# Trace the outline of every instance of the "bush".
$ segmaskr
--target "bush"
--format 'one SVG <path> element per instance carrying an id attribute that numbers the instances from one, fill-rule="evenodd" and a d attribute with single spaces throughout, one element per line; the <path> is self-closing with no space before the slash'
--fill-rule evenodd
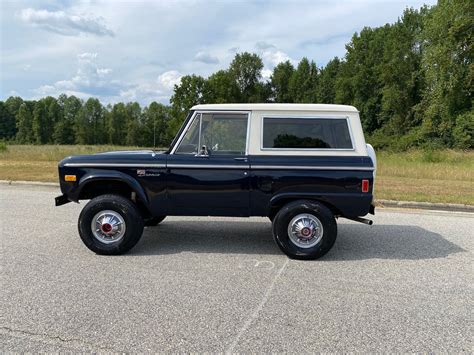
<path id="1" fill-rule="evenodd" d="M 8 150 L 7 145 L 7 143 L 5 141 L 1 140 L 0 141 L 0 152 L 6 152 Z"/>
<path id="2" fill-rule="evenodd" d="M 418 147 L 422 145 L 422 141 L 419 128 L 414 128 L 406 134 L 402 136 L 389 135 L 382 130 L 375 131 L 372 135 L 367 138 L 367 142 L 373 145 L 376 150 L 385 150 L 394 151 L 398 152 L 405 151 Z"/>
<path id="3" fill-rule="evenodd" d="M 472 110 L 456 117 L 456 122 L 452 133 L 454 141 L 454 147 L 461 149 L 467 149 L 474 148 L 474 111 Z"/>
<path id="4" fill-rule="evenodd" d="M 441 151 L 436 149 L 430 148 L 425 148 L 423 151 L 421 160 L 424 162 L 433 163 L 438 163 L 444 161 L 444 158 Z"/>

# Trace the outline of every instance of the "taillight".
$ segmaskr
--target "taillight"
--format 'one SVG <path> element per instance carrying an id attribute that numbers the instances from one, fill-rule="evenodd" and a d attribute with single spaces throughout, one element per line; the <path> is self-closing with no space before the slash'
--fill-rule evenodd
<path id="1" fill-rule="evenodd" d="M 369 180 L 365 179 L 363 179 L 362 182 L 362 192 L 366 193 L 369 192 Z"/>

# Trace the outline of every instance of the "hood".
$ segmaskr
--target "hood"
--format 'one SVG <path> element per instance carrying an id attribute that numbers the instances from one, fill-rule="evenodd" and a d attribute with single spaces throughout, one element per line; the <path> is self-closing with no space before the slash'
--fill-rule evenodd
<path id="1" fill-rule="evenodd" d="M 154 154 L 152 153 L 159 154 L 164 152 L 159 152 L 151 150 L 133 150 L 125 151 L 127 150 L 119 151 L 121 150 L 117 151 L 113 151 L 96 153 L 95 155 L 118 155 L 141 154 Z"/>
<path id="2" fill-rule="evenodd" d="M 151 150 L 134 150 L 132 151 L 115 151 L 99 153 L 88 155 L 79 155 L 66 157 L 59 164 L 60 167 L 68 163 L 100 164 L 102 163 L 107 164 L 113 164 L 115 163 L 124 164 L 128 163 L 133 164 L 156 162 L 164 159 L 164 151 L 158 152 Z"/>

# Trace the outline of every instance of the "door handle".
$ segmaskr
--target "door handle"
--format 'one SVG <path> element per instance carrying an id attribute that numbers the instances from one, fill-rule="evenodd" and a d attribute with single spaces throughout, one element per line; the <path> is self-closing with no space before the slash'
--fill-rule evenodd
<path id="1" fill-rule="evenodd" d="M 233 159 L 236 161 L 248 162 L 248 158 L 244 157 L 237 157 Z"/>

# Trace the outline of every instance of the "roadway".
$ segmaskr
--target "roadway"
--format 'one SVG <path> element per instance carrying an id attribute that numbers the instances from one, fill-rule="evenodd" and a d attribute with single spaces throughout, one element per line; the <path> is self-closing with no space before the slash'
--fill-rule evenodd
<path id="1" fill-rule="evenodd" d="M 322 259 L 315 261 L 290 261 L 273 243 L 270 222 L 265 218 L 188 218 L 168 217 L 159 227 L 147 228 L 139 244 L 126 256 L 96 256 L 82 244 L 77 232 L 77 219 L 82 205 L 70 204 L 56 208 L 53 199 L 58 193 L 57 188 L 0 185 L 1 286 L 0 291 L 0 351 L 27 352 L 81 351 L 106 352 L 395 352 L 471 352 L 473 348 L 473 244 L 474 214 L 387 209 L 377 211 L 373 227 L 345 220 L 339 220 L 339 236 L 333 249 Z"/>

